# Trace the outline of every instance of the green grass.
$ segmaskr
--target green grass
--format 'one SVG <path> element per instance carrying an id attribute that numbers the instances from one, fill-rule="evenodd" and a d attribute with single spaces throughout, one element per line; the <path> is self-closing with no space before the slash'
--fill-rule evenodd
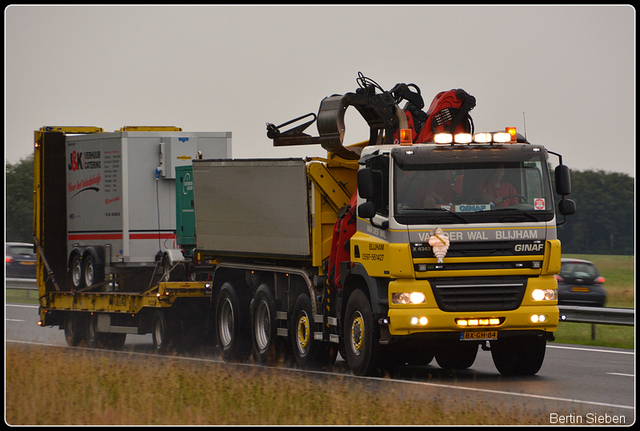
<path id="1" fill-rule="evenodd" d="M 225 364 L 158 356 L 144 357 L 129 354 L 7 344 L 6 353 L 6 422 L 12 425 L 336 425 L 484 424 L 548 424 L 548 414 L 524 403 L 507 404 L 501 401 L 479 397 L 460 399 L 443 394 L 440 388 L 384 383 L 384 390 L 380 390 L 377 383 L 344 376 L 303 374 L 274 368 L 233 366 Z"/>
<path id="2" fill-rule="evenodd" d="M 38 304 L 38 290 L 12 289 L 5 289 L 5 297 L 7 303 L 37 304 Z"/>

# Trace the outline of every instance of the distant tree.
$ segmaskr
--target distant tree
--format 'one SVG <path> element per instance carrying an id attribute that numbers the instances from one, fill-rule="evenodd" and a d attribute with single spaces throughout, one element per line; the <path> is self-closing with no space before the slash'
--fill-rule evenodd
<path id="1" fill-rule="evenodd" d="M 606 172 L 601 170 L 575 171 L 571 170 L 572 192 L 568 197 L 576 202 L 577 213 L 569 217 L 567 223 L 558 228 L 558 235 L 562 243 L 562 253 L 630 255 L 634 253 L 634 242 L 635 238 L 634 223 L 634 178 L 622 173 Z"/>
<path id="2" fill-rule="evenodd" d="M 6 222 L 6 242 L 32 242 L 33 222 L 33 169 L 34 156 L 33 154 L 14 164 L 6 163 L 6 174 L 5 181 L 6 193 L 5 200 Z"/>

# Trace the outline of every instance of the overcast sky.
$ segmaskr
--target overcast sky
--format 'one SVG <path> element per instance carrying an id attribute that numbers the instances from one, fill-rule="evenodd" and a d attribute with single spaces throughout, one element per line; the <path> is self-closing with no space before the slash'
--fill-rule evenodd
<path id="1" fill-rule="evenodd" d="M 176 125 L 187 131 L 232 131 L 233 158 L 320 156 L 326 154 L 320 147 L 273 148 L 266 134 L 265 122 L 278 124 L 310 112 L 316 113 L 323 97 L 355 91 L 359 70 L 389 91 L 398 82 L 418 84 L 427 106 L 438 92 L 461 87 L 477 98 L 477 107 L 471 112 L 477 131 L 491 131 L 514 125 L 523 133 L 525 112 L 527 139 L 562 154 L 564 163 L 577 170 L 592 169 L 626 173 L 635 177 L 635 10 L 630 6 L 161 6 L 157 7 L 95 6 L 11 6 L 5 9 L 5 159 L 12 164 L 32 153 L 33 131 L 43 126 L 90 125 L 113 131 L 128 125 Z M 346 139 L 354 143 L 368 138 L 368 129 L 353 107 L 347 112 Z M 318 135 L 314 124 L 307 132 Z"/>

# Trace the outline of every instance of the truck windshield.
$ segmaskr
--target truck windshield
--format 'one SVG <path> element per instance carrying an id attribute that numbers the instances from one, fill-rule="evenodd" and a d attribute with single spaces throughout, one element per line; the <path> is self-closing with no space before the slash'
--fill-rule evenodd
<path id="1" fill-rule="evenodd" d="M 404 224 L 459 223 L 472 222 L 517 222 L 548 221 L 553 218 L 553 196 L 550 190 L 546 162 L 542 157 L 538 160 L 461 163 L 405 165 L 396 164 L 394 172 L 394 215 L 397 221 Z"/>

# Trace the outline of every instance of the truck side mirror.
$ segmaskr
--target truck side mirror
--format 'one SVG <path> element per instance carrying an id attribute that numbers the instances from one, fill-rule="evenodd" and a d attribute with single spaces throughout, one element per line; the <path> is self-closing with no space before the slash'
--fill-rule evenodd
<path id="1" fill-rule="evenodd" d="M 375 204 L 371 201 L 367 201 L 358 206 L 358 216 L 365 219 L 371 219 L 375 216 L 376 212 Z"/>
<path id="2" fill-rule="evenodd" d="M 375 194 L 374 189 L 374 176 L 372 168 L 362 168 L 357 172 L 357 176 L 358 190 L 360 197 L 364 199 L 370 199 L 374 198 Z"/>
<path id="3" fill-rule="evenodd" d="M 576 206 L 575 201 L 574 201 L 570 199 L 565 199 L 564 198 L 559 202 L 558 206 L 558 209 L 560 214 L 566 216 L 575 214 L 576 210 Z"/>
<path id="4" fill-rule="evenodd" d="M 571 192 L 571 185 L 570 172 L 569 168 L 565 165 L 560 165 L 555 168 L 555 176 L 556 190 L 558 194 L 562 196 L 569 195 Z"/>

